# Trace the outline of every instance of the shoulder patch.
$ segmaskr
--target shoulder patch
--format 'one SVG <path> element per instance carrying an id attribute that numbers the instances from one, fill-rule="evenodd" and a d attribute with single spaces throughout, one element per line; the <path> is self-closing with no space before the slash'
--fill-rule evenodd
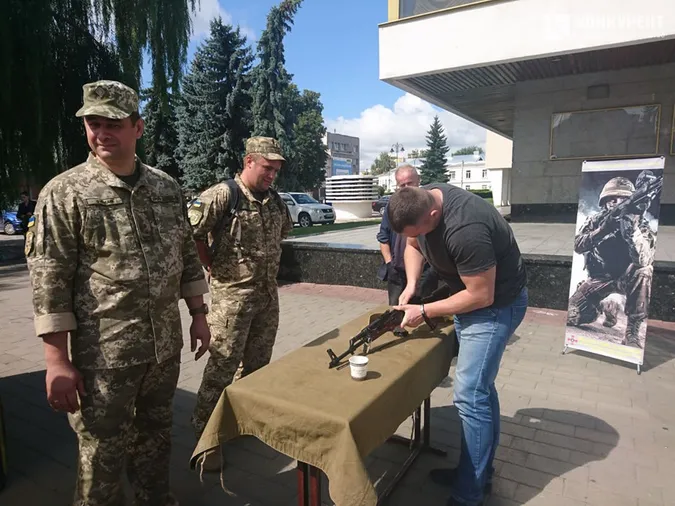
<path id="1" fill-rule="evenodd" d="M 188 214 L 189 221 L 192 226 L 198 225 L 201 221 L 203 217 L 203 211 L 200 206 L 198 207 L 193 206 L 189 209 Z"/>
<path id="2" fill-rule="evenodd" d="M 34 226 L 36 221 L 36 220 L 35 216 L 31 216 L 29 220 L 28 219 L 27 227 L 30 228 Z"/>
<path id="3" fill-rule="evenodd" d="M 25 241 L 24 252 L 27 257 L 32 251 L 34 242 L 34 232 L 29 230 L 26 235 L 25 237 Z"/>

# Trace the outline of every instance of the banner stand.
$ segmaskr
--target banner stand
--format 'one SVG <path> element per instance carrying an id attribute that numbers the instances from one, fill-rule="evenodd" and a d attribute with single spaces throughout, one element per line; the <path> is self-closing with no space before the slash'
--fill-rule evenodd
<path id="1" fill-rule="evenodd" d="M 639 376 L 644 362 L 648 313 L 651 291 L 665 157 L 583 162 L 572 266 L 567 320 L 563 356 L 572 348 L 635 364 Z"/>
<path id="2" fill-rule="evenodd" d="M 562 353 L 564 356 L 568 351 L 570 349 L 574 349 L 582 351 L 586 351 L 592 353 L 600 354 L 609 358 L 613 358 L 631 363 L 635 363 L 629 360 L 621 357 L 616 357 L 609 354 L 602 353 L 598 353 L 597 349 L 589 349 L 585 347 L 581 346 L 577 346 L 565 344 Z M 636 363 L 637 370 L 637 374 L 641 376 L 641 368 L 644 362 L 639 362 L 641 363 Z"/>

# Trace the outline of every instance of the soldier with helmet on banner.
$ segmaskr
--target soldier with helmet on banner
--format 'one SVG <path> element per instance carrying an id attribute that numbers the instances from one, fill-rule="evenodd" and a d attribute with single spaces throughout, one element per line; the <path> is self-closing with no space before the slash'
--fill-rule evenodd
<path id="1" fill-rule="evenodd" d="M 593 323 L 604 313 L 604 327 L 615 327 L 620 306 L 607 296 L 618 293 L 626 296 L 625 311 L 627 318 L 626 330 L 621 344 L 639 348 L 643 347 L 640 337 L 641 326 L 647 317 L 653 271 L 652 265 L 655 253 L 656 234 L 645 215 L 660 189 L 661 179 L 648 170 L 644 170 L 638 177 L 635 186 L 627 177 L 614 177 L 605 184 L 600 194 L 599 201 L 600 212 L 588 217 L 575 239 L 574 249 L 576 253 L 584 256 L 587 279 L 579 283 L 569 302 L 568 325 L 577 326 Z"/>

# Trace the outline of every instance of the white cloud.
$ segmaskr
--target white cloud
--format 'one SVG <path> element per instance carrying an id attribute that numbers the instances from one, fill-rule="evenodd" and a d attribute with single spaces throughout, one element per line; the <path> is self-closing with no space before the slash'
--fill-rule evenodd
<path id="1" fill-rule="evenodd" d="M 393 109 L 380 104 L 375 105 L 363 111 L 358 118 L 349 118 L 325 119 L 327 131 L 360 137 L 360 165 L 361 171 L 369 168 L 380 153 L 384 151 L 388 152 L 396 142 L 403 145 L 407 155 L 412 149 L 426 149 L 426 135 L 435 115 L 438 115 L 445 129 L 445 134 L 451 151 L 470 145 L 484 147 L 486 133 L 485 129 L 446 111 L 437 108 L 408 92 L 395 102 Z"/>
<path id="2" fill-rule="evenodd" d="M 198 3 L 198 9 L 192 15 L 192 39 L 202 39 L 208 36 L 210 32 L 210 22 L 215 18 L 220 17 L 224 24 L 234 24 L 232 15 L 221 6 L 219 0 L 200 0 Z M 257 37 L 255 31 L 251 28 L 244 24 L 239 25 L 242 32 L 247 38 L 249 43 L 254 43 Z"/>

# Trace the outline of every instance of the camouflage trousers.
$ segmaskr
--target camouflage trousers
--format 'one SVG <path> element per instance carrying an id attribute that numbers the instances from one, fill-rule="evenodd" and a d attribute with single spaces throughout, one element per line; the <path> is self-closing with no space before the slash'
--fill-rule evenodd
<path id="1" fill-rule="evenodd" d="M 81 397 L 81 410 L 69 416 L 70 425 L 77 434 L 79 446 L 78 467 L 74 506 L 122 506 L 126 504 L 123 488 L 123 473 L 125 467 L 134 495 L 134 504 L 138 506 L 171 506 L 179 504 L 169 491 L 169 464 L 171 448 L 172 405 L 180 369 L 180 355 L 159 364 L 147 364 L 123 368 L 100 370 L 81 370 L 86 396 Z"/>
<path id="2" fill-rule="evenodd" d="M 653 274 L 653 266 L 641 267 L 631 265 L 623 276 L 613 279 L 608 276 L 595 278 L 591 277 L 579 284 L 575 292 L 569 299 L 568 324 L 576 326 L 595 322 L 602 310 L 601 303 L 604 298 L 613 293 L 619 293 L 626 296 L 625 313 L 628 317 L 633 317 L 643 320 L 647 317 L 648 306 L 651 294 L 651 285 Z"/>
<path id="3" fill-rule="evenodd" d="M 197 404 L 193 413 L 192 422 L 198 440 L 199 439 L 224 389 L 233 382 L 235 375 L 243 377 L 261 368 L 270 362 L 279 322 L 279 303 L 278 294 L 275 289 L 273 294 L 265 293 L 251 300 L 235 299 L 231 297 L 220 297 L 214 293 L 211 310 L 208 316 L 211 333 L 210 355 L 204 370 L 202 381 L 197 396 Z"/>

